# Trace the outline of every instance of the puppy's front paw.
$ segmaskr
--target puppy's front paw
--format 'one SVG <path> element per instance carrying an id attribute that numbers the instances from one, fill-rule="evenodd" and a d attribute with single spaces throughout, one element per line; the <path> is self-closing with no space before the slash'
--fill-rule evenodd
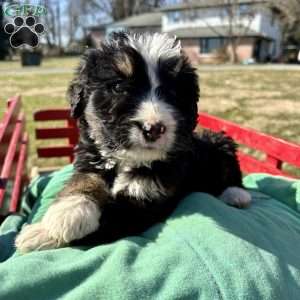
<path id="1" fill-rule="evenodd" d="M 51 206 L 43 218 L 42 223 L 49 231 L 49 235 L 58 240 L 61 240 L 69 244 L 72 240 L 80 239 L 93 232 L 96 231 L 99 226 L 99 221 L 101 213 L 96 204 L 83 195 L 76 195 L 72 196 L 67 196 Z"/>
<path id="2" fill-rule="evenodd" d="M 95 231 L 99 226 L 100 211 L 95 203 L 89 200 L 85 196 L 77 195 L 67 197 L 58 201 L 50 207 L 40 223 L 25 226 L 15 241 L 16 248 L 22 253 L 38 250 L 55 249 L 66 245 L 72 241 L 83 237 Z"/>
<path id="3" fill-rule="evenodd" d="M 242 188 L 236 187 L 229 187 L 223 192 L 219 198 L 224 202 L 228 204 L 229 205 L 234 206 L 240 208 L 245 208 L 249 206 L 251 202 L 251 194 L 247 191 Z"/>
<path id="4" fill-rule="evenodd" d="M 55 239 L 49 235 L 48 229 L 44 227 L 42 223 L 35 223 L 37 224 L 26 225 L 17 237 L 15 241 L 15 245 L 18 251 L 22 253 L 27 253 L 36 250 L 41 250 L 54 249 L 63 246 L 63 242 Z"/>

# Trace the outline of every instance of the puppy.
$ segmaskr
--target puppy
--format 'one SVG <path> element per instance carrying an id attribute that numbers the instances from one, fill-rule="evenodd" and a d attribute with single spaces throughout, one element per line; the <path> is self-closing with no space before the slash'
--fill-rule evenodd
<path id="1" fill-rule="evenodd" d="M 75 173 L 46 213 L 41 222 L 25 226 L 15 241 L 18 251 L 24 252 L 61 247 L 88 237 L 99 243 L 107 243 L 126 236 L 139 234 L 157 222 L 165 220 L 183 197 L 193 192 L 205 192 L 219 197 L 228 204 L 239 207 L 245 207 L 250 203 L 251 197 L 242 187 L 242 178 L 236 154 L 236 146 L 232 139 L 220 133 L 215 134 L 207 132 L 200 137 L 193 133 L 196 124 L 199 93 L 198 78 L 195 70 L 181 50 L 180 43 L 164 34 L 130 35 L 122 32 L 113 34 L 97 49 L 88 51 L 84 56 L 76 75 L 69 88 L 69 97 L 72 116 L 78 119 L 80 131 L 80 141 L 76 150 L 76 158 L 74 163 Z"/>

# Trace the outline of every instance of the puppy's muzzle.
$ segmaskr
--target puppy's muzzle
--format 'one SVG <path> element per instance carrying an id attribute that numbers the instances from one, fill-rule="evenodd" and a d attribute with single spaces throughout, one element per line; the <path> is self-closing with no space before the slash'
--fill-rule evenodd
<path id="1" fill-rule="evenodd" d="M 166 131 L 166 127 L 162 122 L 158 122 L 152 123 L 146 122 L 144 123 L 136 122 L 137 127 L 141 130 L 144 138 L 147 142 L 154 142 L 158 140 Z"/>

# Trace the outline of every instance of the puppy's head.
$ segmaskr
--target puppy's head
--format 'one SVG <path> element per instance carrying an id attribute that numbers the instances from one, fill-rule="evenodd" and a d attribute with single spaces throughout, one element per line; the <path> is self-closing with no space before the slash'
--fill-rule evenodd
<path id="1" fill-rule="evenodd" d="M 183 148 L 196 125 L 197 109 L 197 103 L 199 95 L 198 79 L 195 71 L 183 54 L 179 43 L 175 39 L 163 34 L 130 35 L 122 32 L 113 34 L 97 49 L 88 51 L 84 56 L 75 78 L 72 82 L 69 91 L 72 117 L 84 119 L 88 125 L 89 135 L 99 147 L 124 157 L 146 161 L 161 160 L 166 158 L 168 153 Z"/>

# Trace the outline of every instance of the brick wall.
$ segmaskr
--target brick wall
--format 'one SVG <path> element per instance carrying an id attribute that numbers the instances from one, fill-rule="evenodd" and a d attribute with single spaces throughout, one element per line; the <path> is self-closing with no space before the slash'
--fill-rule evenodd
<path id="1" fill-rule="evenodd" d="M 243 38 L 239 40 L 239 44 L 238 44 L 236 52 L 238 60 L 241 62 L 250 58 L 253 58 L 254 48 L 255 42 L 255 38 Z M 230 48 L 228 48 L 228 51 L 230 51 Z"/>
<path id="2" fill-rule="evenodd" d="M 186 39 L 181 39 L 181 43 L 184 51 L 187 55 L 193 64 L 206 63 L 221 63 L 225 61 L 225 57 L 220 55 L 216 53 L 205 54 L 201 54 L 200 44 L 198 38 L 190 38 Z M 237 47 L 237 56 L 239 61 L 241 62 L 245 60 L 253 57 L 255 41 L 255 38 L 241 38 Z M 227 51 L 230 51 L 230 48 L 228 47 Z"/>
<path id="3" fill-rule="evenodd" d="M 192 63 L 196 64 L 199 63 L 200 52 L 199 39 L 181 39 L 181 44 L 185 53 L 186 53 Z"/>

